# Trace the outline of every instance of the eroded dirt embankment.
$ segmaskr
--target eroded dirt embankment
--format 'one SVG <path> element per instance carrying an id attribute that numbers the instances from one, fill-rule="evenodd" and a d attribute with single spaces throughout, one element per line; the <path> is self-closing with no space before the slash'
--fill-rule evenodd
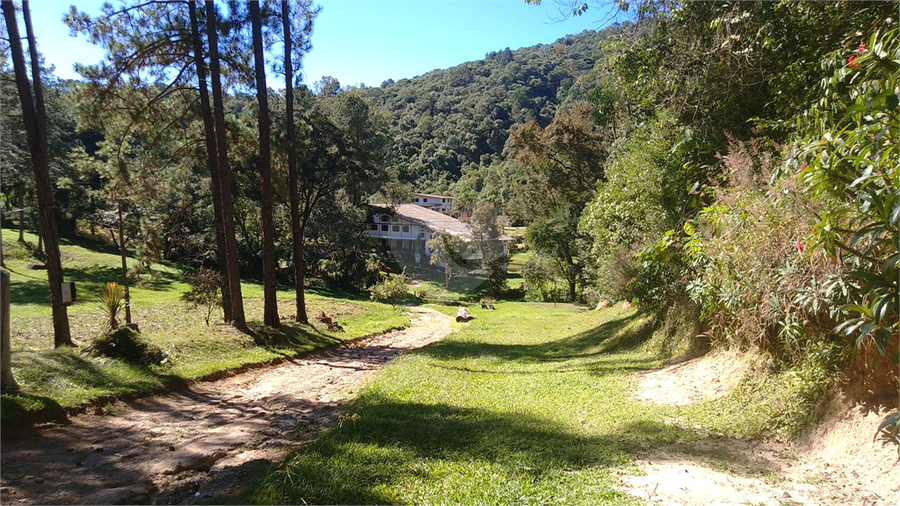
<path id="1" fill-rule="evenodd" d="M 426 308 L 412 308 L 414 319 L 411 328 L 318 352 L 268 368 L 257 369 L 216 381 L 197 383 L 182 391 L 115 405 L 112 416 L 86 414 L 74 417 L 70 425 L 43 429 L 31 434 L 4 435 L 0 473 L 0 504 L 172 504 L 238 492 L 250 471 L 277 461 L 290 449 L 312 438 L 338 417 L 347 398 L 359 390 L 373 373 L 403 352 L 439 341 L 450 333 L 449 317 Z"/>
<path id="2" fill-rule="evenodd" d="M 896 444 L 876 437 L 878 424 L 897 406 L 889 401 L 882 404 L 862 403 L 839 398 L 832 403 L 822 422 L 808 430 L 797 443 L 757 442 L 706 438 L 696 443 L 677 444 L 641 456 L 637 462 L 645 475 L 623 477 L 621 488 L 654 504 L 673 505 L 739 505 L 743 504 L 833 506 L 900 506 L 900 460 Z M 683 405 L 726 395 L 748 371 L 747 363 L 737 353 L 717 352 L 700 358 L 641 374 L 636 395 L 640 400 L 665 405 Z"/>

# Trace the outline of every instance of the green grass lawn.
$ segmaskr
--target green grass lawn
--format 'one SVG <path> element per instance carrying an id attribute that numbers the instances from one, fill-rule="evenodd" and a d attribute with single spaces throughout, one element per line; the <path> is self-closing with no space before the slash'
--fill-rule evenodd
<path id="1" fill-rule="evenodd" d="M 417 294 L 424 293 L 426 299 L 437 299 L 458 300 L 476 293 L 487 290 L 487 279 L 483 276 L 472 275 L 460 276 L 453 276 L 450 281 L 449 286 L 445 288 L 445 279 L 444 274 L 436 272 L 427 276 L 420 277 L 414 281 L 414 285 L 410 287 L 410 291 Z"/>
<path id="2" fill-rule="evenodd" d="M 139 325 L 142 335 L 168 355 L 164 365 L 141 366 L 119 360 L 89 355 L 78 349 L 53 349 L 53 334 L 46 271 L 28 269 L 37 240 L 33 235 L 26 234 L 26 245 L 17 244 L 17 231 L 4 230 L 4 257 L 11 275 L 11 344 L 14 375 L 21 388 L 20 393 L 3 393 L 2 417 L 4 422 L 41 411 L 79 408 L 111 397 L 139 395 L 159 390 L 186 380 L 193 380 L 221 371 L 292 356 L 313 349 L 380 333 L 409 325 L 409 316 L 389 305 L 308 293 L 307 310 L 311 318 L 323 312 L 343 325 L 345 332 L 329 332 L 323 325 L 303 326 L 294 323 L 293 287 L 279 290 L 279 313 L 283 320 L 282 328 L 275 330 L 262 326 L 263 294 L 260 284 L 245 283 L 242 289 L 250 332 L 244 333 L 221 323 L 205 326 L 203 312 L 180 301 L 181 294 L 187 287 L 177 266 L 155 265 L 157 276 L 131 289 L 133 321 Z M 85 241 L 75 243 L 64 241 L 61 247 L 65 278 L 76 283 L 77 301 L 68 308 L 72 336 L 78 342 L 85 345 L 102 332 L 104 318 L 96 303 L 100 285 L 120 279 L 120 258 L 114 250 Z"/>
<path id="3" fill-rule="evenodd" d="M 442 342 L 408 354 L 378 374 L 377 380 L 363 391 L 339 426 L 287 459 L 283 467 L 266 478 L 252 496 L 240 499 L 256 503 L 367 504 L 636 504 L 640 501 L 614 489 L 619 473 L 634 471 L 633 452 L 673 442 L 697 438 L 691 431 L 668 423 L 666 410 L 643 406 L 631 399 L 632 371 L 658 366 L 661 362 L 638 345 L 650 334 L 646 318 L 632 311 L 584 312 L 573 307 L 502 302 L 495 311 L 478 311 L 472 323 L 455 325 L 458 331 Z M 454 315 L 453 308 L 436 308 Z"/>
<path id="4" fill-rule="evenodd" d="M 641 499 L 621 493 L 616 487 L 620 475 L 638 473 L 634 459 L 662 446 L 679 444 L 689 456 L 698 451 L 726 469 L 745 456 L 730 452 L 704 453 L 703 440 L 727 437 L 752 438 L 783 434 L 777 426 L 788 413 L 803 413 L 804 396 L 783 379 L 797 374 L 780 372 L 756 381 L 749 378 L 729 396 L 688 406 L 658 406 L 639 401 L 632 393 L 639 379 L 635 372 L 662 366 L 667 355 L 657 351 L 667 332 L 653 332 L 649 315 L 617 306 L 601 311 L 585 311 L 574 306 L 509 302 L 498 304 L 496 311 L 472 309 L 476 319 L 466 324 L 454 323 L 455 334 L 434 345 L 409 353 L 382 370 L 331 430 L 288 457 L 277 469 L 263 478 L 248 495 L 217 498 L 229 503 L 318 504 L 644 504 Z M 455 309 L 436 305 L 438 310 L 454 316 Z"/>
<path id="5" fill-rule="evenodd" d="M 519 252 L 511 255 L 508 262 L 507 281 L 507 288 L 515 290 L 520 288 L 520 284 L 524 283 L 524 278 L 521 274 L 522 269 L 529 259 L 533 254 L 532 250 L 524 252 Z"/>

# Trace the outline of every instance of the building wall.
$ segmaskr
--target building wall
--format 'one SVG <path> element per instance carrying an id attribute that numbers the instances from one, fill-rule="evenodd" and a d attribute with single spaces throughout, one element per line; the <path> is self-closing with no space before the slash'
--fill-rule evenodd
<path id="1" fill-rule="evenodd" d="M 433 210 L 446 214 L 450 213 L 452 209 L 453 201 L 452 197 L 441 197 L 429 196 L 421 194 L 412 194 L 411 203 Z"/>
<path id="2" fill-rule="evenodd" d="M 368 224 L 370 237 L 377 239 L 393 250 L 408 250 L 413 251 L 418 250 L 429 257 L 431 252 L 427 247 L 426 243 L 431 240 L 432 232 L 428 228 L 406 220 L 396 215 L 380 214 L 373 215 L 373 222 Z"/>

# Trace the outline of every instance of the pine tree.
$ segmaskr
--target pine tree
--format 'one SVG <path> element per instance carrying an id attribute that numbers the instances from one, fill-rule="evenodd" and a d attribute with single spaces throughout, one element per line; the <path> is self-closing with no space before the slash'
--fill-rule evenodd
<path id="1" fill-rule="evenodd" d="M 54 330 L 54 343 L 56 347 L 65 346 L 74 346 L 71 336 L 66 307 L 62 301 L 62 284 L 63 278 L 49 167 L 49 151 L 46 126 L 47 122 L 36 42 L 31 22 L 29 2 L 23 1 L 23 12 L 32 70 L 31 84 L 27 75 L 24 56 L 13 1 L 2 1 L 2 9 L 10 40 L 10 48 L 33 167 L 39 208 L 40 228 L 45 250 Z"/>

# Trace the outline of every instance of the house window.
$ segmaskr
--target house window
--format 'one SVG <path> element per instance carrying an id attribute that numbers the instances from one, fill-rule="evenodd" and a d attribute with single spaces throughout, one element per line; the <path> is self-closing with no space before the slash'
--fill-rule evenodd
<path id="1" fill-rule="evenodd" d="M 423 198 L 423 202 L 428 202 L 428 199 L 427 198 Z"/>
<path id="2" fill-rule="evenodd" d="M 397 216 L 393 216 L 391 221 L 395 222 L 395 223 L 399 222 L 399 217 Z"/>
<path id="3" fill-rule="evenodd" d="M 387 232 L 388 230 L 388 225 L 381 225 L 381 231 Z"/>
<path id="4" fill-rule="evenodd" d="M 389 215 L 385 214 L 383 215 L 381 215 L 380 220 L 382 223 L 387 223 L 391 221 L 391 219 Z"/>
<path id="5" fill-rule="evenodd" d="M 419 198 L 414 198 L 414 202 L 419 202 Z"/>
<path id="6" fill-rule="evenodd" d="M 410 229 L 409 226 L 404 225 L 402 228 L 403 233 L 409 233 Z"/>
<path id="7" fill-rule="evenodd" d="M 378 225 L 373 223 L 371 224 L 370 225 L 370 230 L 375 231 L 379 230 L 378 229 Z"/>
<path id="8" fill-rule="evenodd" d="M 400 226 L 398 225 L 393 225 L 392 227 L 392 231 L 395 232 L 400 232 Z"/>

